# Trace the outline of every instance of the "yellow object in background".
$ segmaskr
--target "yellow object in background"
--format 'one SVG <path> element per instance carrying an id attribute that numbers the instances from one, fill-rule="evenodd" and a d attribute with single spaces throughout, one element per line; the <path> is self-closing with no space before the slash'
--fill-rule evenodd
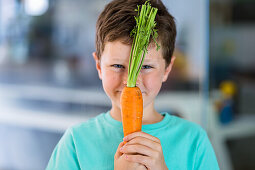
<path id="1" fill-rule="evenodd" d="M 220 86 L 220 90 L 221 92 L 224 96 L 224 97 L 228 98 L 232 98 L 236 93 L 236 86 L 235 82 L 234 82 L 230 80 L 226 80 L 226 81 L 221 82 Z"/>

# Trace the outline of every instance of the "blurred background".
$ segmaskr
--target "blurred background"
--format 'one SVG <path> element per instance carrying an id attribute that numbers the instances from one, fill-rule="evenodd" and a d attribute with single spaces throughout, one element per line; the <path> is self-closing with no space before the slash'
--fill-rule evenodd
<path id="1" fill-rule="evenodd" d="M 95 23 L 100 12 L 110 0 L 0 0 L 0 170 L 40 170 L 45 168 L 55 146 L 67 128 L 75 124 L 86 120 L 110 109 L 110 101 L 104 92 L 96 71 L 92 55 L 95 50 Z M 177 58 L 172 72 L 167 82 L 165 82 L 155 104 L 158 111 L 166 111 L 199 124 L 206 130 L 214 147 L 221 170 L 255 170 L 255 164 L 255 40 L 255 0 L 191 0 L 162 0 L 176 20 L 178 34 L 175 53 Z"/>

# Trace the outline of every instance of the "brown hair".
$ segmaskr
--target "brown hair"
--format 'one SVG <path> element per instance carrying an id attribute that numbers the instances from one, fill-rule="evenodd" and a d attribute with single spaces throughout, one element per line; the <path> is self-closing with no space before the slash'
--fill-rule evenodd
<path id="1" fill-rule="evenodd" d="M 99 16 L 96 26 L 96 53 L 99 58 L 100 59 L 104 49 L 106 42 L 112 42 L 116 40 L 122 40 L 122 42 L 128 44 L 132 44 L 132 39 L 130 35 L 131 30 L 135 27 L 136 23 L 134 18 L 137 14 L 136 9 L 137 9 L 137 5 L 141 5 L 145 3 L 146 0 L 114 0 L 107 4 L 102 12 Z M 158 36 L 157 41 L 159 41 L 160 46 L 162 50 L 162 54 L 167 66 L 168 66 L 171 60 L 173 53 L 175 45 L 176 33 L 176 27 L 175 22 L 173 17 L 167 10 L 167 9 L 161 1 L 162 0 L 149 0 L 151 6 L 158 8 L 158 12 L 155 20 L 157 24 L 156 28 L 158 31 Z"/>

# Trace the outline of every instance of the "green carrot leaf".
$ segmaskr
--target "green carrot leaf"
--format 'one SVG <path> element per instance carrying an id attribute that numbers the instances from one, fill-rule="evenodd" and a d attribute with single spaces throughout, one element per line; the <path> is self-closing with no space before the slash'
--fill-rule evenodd
<path id="1" fill-rule="evenodd" d="M 130 87 L 135 87 L 138 75 L 142 67 L 142 66 L 146 53 L 148 53 L 148 46 L 150 42 L 150 38 L 151 36 L 157 47 L 158 51 L 160 47 L 156 41 L 156 39 L 158 36 L 157 30 L 155 28 L 156 24 L 155 19 L 158 9 L 150 6 L 149 0 L 147 0 L 142 6 L 138 5 L 136 10 L 134 10 L 138 12 L 138 15 L 134 17 L 136 22 L 136 26 L 135 27 L 130 33 L 130 35 L 133 39 L 129 61 L 128 74 L 127 86 Z"/>

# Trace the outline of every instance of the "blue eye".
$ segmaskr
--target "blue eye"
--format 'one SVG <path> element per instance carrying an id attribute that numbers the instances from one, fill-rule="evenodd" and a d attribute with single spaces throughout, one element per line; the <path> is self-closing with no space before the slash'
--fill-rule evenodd
<path id="1" fill-rule="evenodd" d="M 113 64 L 112 67 L 117 68 L 124 68 L 124 66 L 119 64 Z"/>
<path id="2" fill-rule="evenodd" d="M 143 64 L 142 69 L 151 69 L 152 67 L 148 65 L 144 65 Z"/>

